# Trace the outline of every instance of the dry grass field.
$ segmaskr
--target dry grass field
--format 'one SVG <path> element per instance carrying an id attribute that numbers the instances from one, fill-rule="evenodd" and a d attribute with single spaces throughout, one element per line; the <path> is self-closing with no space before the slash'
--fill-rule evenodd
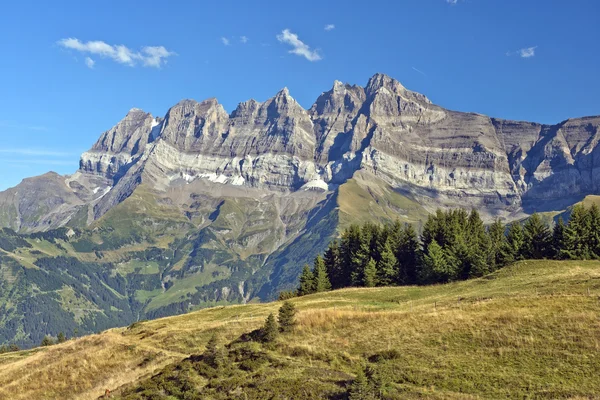
<path id="1" fill-rule="evenodd" d="M 270 361 L 240 377 L 258 380 L 252 387 L 242 380 L 226 394 L 226 398 L 259 398 L 288 382 L 287 389 L 300 381 L 306 389 L 305 398 L 319 394 L 344 399 L 345 384 L 351 381 L 359 368 L 370 365 L 388 376 L 383 398 L 473 399 L 478 398 L 566 398 L 579 399 L 600 398 L 600 261 L 524 261 L 480 279 L 434 286 L 347 289 L 293 299 L 298 309 L 298 325 L 292 333 L 281 336 L 274 346 L 260 350 Z M 261 326 L 268 313 L 277 311 L 281 302 L 210 308 L 184 315 L 137 323 L 128 328 L 119 328 L 48 347 L 0 355 L 0 399 L 95 399 L 109 389 L 117 396 L 145 382 L 168 365 L 178 365 L 189 356 L 202 353 L 210 336 L 216 332 L 224 345 Z M 199 376 L 189 376 L 198 391 L 218 385 Z"/>

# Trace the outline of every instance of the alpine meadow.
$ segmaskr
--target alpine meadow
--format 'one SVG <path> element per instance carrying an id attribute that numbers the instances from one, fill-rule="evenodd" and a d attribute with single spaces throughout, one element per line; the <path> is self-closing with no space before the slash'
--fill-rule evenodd
<path id="1" fill-rule="evenodd" d="M 596 69 L 600 62 L 600 3 L 450 0 L 343 2 L 164 2 L 157 0 L 94 4 L 68 0 L 9 3 L 3 8 L 0 113 L 0 400 L 108 399 L 121 400 L 212 400 L 539 399 L 600 399 L 600 82 Z"/>

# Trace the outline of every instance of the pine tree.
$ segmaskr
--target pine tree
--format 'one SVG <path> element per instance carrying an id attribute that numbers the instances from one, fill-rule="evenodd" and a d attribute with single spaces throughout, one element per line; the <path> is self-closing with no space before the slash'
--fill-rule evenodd
<path id="1" fill-rule="evenodd" d="M 340 287 L 347 287 L 352 285 L 359 286 L 362 279 L 361 272 L 369 258 L 363 259 L 368 256 L 369 249 L 367 244 L 366 253 L 363 244 L 361 229 L 358 225 L 353 224 L 342 233 L 340 245 L 340 258 L 343 272 L 340 276 Z"/>
<path id="2" fill-rule="evenodd" d="M 365 267 L 363 274 L 363 280 L 362 284 L 366 287 L 372 287 L 376 286 L 377 282 L 377 268 L 375 260 L 371 258 Z"/>
<path id="3" fill-rule="evenodd" d="M 554 225 L 552 233 L 552 257 L 556 259 L 563 259 L 563 254 L 562 249 L 566 247 L 565 238 L 565 231 L 566 227 L 562 218 L 563 217 L 559 217 L 558 222 Z"/>
<path id="4" fill-rule="evenodd" d="M 346 279 L 344 276 L 344 271 L 342 267 L 340 249 L 339 244 L 337 240 L 333 240 L 329 245 L 327 250 L 324 255 L 324 259 L 326 270 L 332 286 L 335 289 L 343 287 Z"/>
<path id="5" fill-rule="evenodd" d="M 364 272 L 370 259 L 371 249 L 371 230 L 362 230 L 360 235 L 359 244 L 357 248 L 351 256 L 351 280 L 353 286 L 359 286 L 364 283 Z"/>
<path id="6" fill-rule="evenodd" d="M 206 349 L 203 355 L 206 363 L 214 368 L 221 368 L 224 364 L 224 355 L 222 351 L 218 346 L 218 338 L 216 333 L 213 333 L 207 344 Z"/>
<path id="7" fill-rule="evenodd" d="M 279 312 L 278 319 L 280 331 L 283 333 L 292 331 L 296 324 L 295 317 L 296 313 L 296 309 L 293 303 L 289 302 L 290 301 L 285 301 L 281 307 L 279 308 Z"/>
<path id="8" fill-rule="evenodd" d="M 564 233 L 564 248 L 561 253 L 564 258 L 571 259 L 588 259 L 590 256 L 590 250 L 589 245 L 591 241 L 590 238 L 590 224 L 589 215 L 584 206 L 578 204 L 573 207 L 568 224 L 565 226 Z"/>
<path id="9" fill-rule="evenodd" d="M 525 223 L 523 227 L 524 237 L 524 257 L 528 259 L 542 259 L 548 257 L 550 253 L 551 239 L 551 234 L 549 228 L 542 220 L 538 214 L 534 213 Z"/>
<path id="10" fill-rule="evenodd" d="M 490 245 L 488 256 L 488 262 L 491 268 L 489 268 L 493 271 L 497 269 L 503 265 L 502 254 L 502 250 L 506 245 L 505 227 L 499 219 L 497 219 L 488 227 L 488 234 Z"/>
<path id="11" fill-rule="evenodd" d="M 388 239 L 383 246 L 380 256 L 380 260 L 377 266 L 377 284 L 381 286 L 387 286 L 398 283 L 398 263 L 391 246 L 391 241 L 392 240 Z"/>
<path id="12" fill-rule="evenodd" d="M 524 235 L 523 229 L 521 225 L 517 222 L 516 222 L 509 225 L 505 247 L 501 251 L 502 263 L 506 265 L 513 262 L 518 261 L 523 259 Z"/>
<path id="13" fill-rule="evenodd" d="M 57 343 L 63 343 L 67 340 L 65 334 L 63 332 L 59 332 L 59 334 L 57 336 Z"/>
<path id="14" fill-rule="evenodd" d="M 590 258 L 600 258 L 600 209 L 594 202 L 588 211 L 589 226 L 588 241 L 589 254 Z"/>
<path id="15" fill-rule="evenodd" d="M 273 314 L 272 313 L 266 318 L 264 326 L 261 329 L 261 333 L 262 341 L 266 343 L 270 343 L 274 342 L 277 338 L 279 331 L 278 325 Z"/>
<path id="16" fill-rule="evenodd" d="M 490 250 L 491 244 L 483 223 L 477 210 L 473 209 L 469 215 L 467 222 L 467 230 L 461 235 L 466 244 L 466 258 L 462 272 L 463 279 L 481 276 L 489 272 L 489 266 L 487 256 Z"/>
<path id="17" fill-rule="evenodd" d="M 50 346 L 54 344 L 54 342 L 52 338 L 50 336 L 46 335 L 43 339 L 41 343 L 41 346 Z"/>
<path id="18" fill-rule="evenodd" d="M 409 224 L 407 224 L 398 237 L 398 241 L 396 247 L 396 255 L 399 271 L 398 284 L 413 284 L 417 283 L 418 277 L 418 260 L 420 243 L 416 232 L 413 226 Z"/>
<path id="19" fill-rule="evenodd" d="M 448 263 L 446 255 L 443 248 L 434 240 L 429 245 L 423 258 L 423 271 L 425 281 L 434 282 L 447 282 L 454 279 L 457 275 L 457 271 L 452 263 Z"/>
<path id="20" fill-rule="evenodd" d="M 310 294 L 315 292 L 314 281 L 314 276 L 308 265 L 305 265 L 303 269 L 302 273 L 300 277 L 300 284 L 298 290 L 298 296 L 302 296 Z"/>
<path id="21" fill-rule="evenodd" d="M 322 292 L 331 290 L 331 284 L 328 277 L 325 264 L 323 258 L 318 254 L 314 261 L 313 275 L 314 283 L 313 288 L 315 292 Z"/>

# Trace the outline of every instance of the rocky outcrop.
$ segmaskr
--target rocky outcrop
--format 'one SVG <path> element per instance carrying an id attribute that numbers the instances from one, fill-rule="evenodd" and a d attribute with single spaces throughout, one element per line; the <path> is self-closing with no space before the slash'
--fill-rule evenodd
<path id="1" fill-rule="evenodd" d="M 161 120 L 155 118 L 150 114 L 139 109 L 133 108 L 128 113 L 116 126 L 102 134 L 99 139 L 88 152 L 83 153 L 80 160 L 80 171 L 89 173 L 98 174 L 112 179 L 119 176 L 122 169 L 136 160 L 144 151 L 148 143 L 152 142 L 159 134 L 161 126 Z"/>
<path id="2" fill-rule="evenodd" d="M 53 215 L 59 208 L 65 217 L 53 220 L 63 224 L 82 204 L 91 206 L 88 221 L 96 219 L 128 197 L 141 182 L 163 192 L 176 185 L 202 180 L 234 187 L 246 187 L 277 193 L 301 190 L 331 191 L 362 169 L 433 208 L 440 206 L 480 207 L 482 214 L 515 217 L 521 211 L 565 206 L 571 201 L 599 190 L 598 136 L 600 116 L 569 120 L 553 126 L 492 118 L 479 114 L 450 111 L 434 104 L 424 95 L 408 90 L 396 80 L 382 74 L 375 74 L 364 87 L 334 82 L 332 89 L 321 94 L 309 111 L 300 106 L 285 88 L 263 103 L 251 100 L 242 103 L 229 115 L 215 98 L 202 101 L 184 100 L 172 107 L 162 119 L 134 108 L 113 128 L 105 132 L 89 151 L 82 155 L 79 172 L 68 179 L 67 193 L 61 188 L 54 189 L 63 202 L 41 201 L 36 214 Z M 5 226 L 22 226 L 19 209 L 5 192 L 0 212 L 0 222 Z"/>

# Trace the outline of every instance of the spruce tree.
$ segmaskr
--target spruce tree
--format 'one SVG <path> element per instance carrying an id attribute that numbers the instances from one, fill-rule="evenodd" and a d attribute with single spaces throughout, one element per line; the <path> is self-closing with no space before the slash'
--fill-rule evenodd
<path id="1" fill-rule="evenodd" d="M 353 286 L 359 286 L 364 283 L 364 272 L 370 259 L 371 249 L 371 231 L 367 229 L 360 232 L 359 245 L 351 256 L 351 281 Z"/>
<path id="2" fill-rule="evenodd" d="M 327 250 L 324 255 L 324 260 L 327 273 L 331 283 L 333 289 L 335 289 L 343 287 L 346 279 L 344 276 L 345 271 L 343 269 L 341 261 L 341 257 L 339 244 L 337 240 L 333 240 L 329 245 Z"/>
<path id="3" fill-rule="evenodd" d="M 457 275 L 458 271 L 455 270 L 453 264 L 447 262 L 446 255 L 443 248 L 434 239 L 427 248 L 423 258 L 423 269 L 422 271 L 424 280 L 430 282 L 447 282 L 454 279 Z"/>
<path id="4" fill-rule="evenodd" d="M 57 343 L 63 343 L 67 340 L 65 334 L 63 332 L 59 332 L 59 334 L 57 336 Z"/>
<path id="5" fill-rule="evenodd" d="M 551 239 L 551 234 L 549 228 L 542 220 L 539 214 L 535 213 L 528 218 L 523 227 L 524 237 L 524 257 L 530 259 L 542 259 L 547 257 L 550 255 Z"/>
<path id="6" fill-rule="evenodd" d="M 564 232 L 564 247 L 562 252 L 563 258 L 572 259 L 586 259 L 590 257 L 590 223 L 589 214 L 583 205 L 577 204 L 572 208 L 570 217 L 568 223 L 565 227 Z"/>
<path id="7" fill-rule="evenodd" d="M 417 283 L 418 277 L 418 260 L 420 243 L 416 232 L 413 226 L 408 223 L 401 232 L 396 247 L 396 256 L 398 263 L 399 272 L 398 283 L 403 284 L 413 284 Z"/>
<path id="8" fill-rule="evenodd" d="M 462 238 L 466 245 L 466 258 L 462 272 L 463 279 L 481 276 L 489 272 L 488 255 L 491 245 L 489 236 L 488 236 L 483 223 L 477 210 L 473 209 L 468 217 L 466 230 L 462 234 Z"/>
<path id="9" fill-rule="evenodd" d="M 565 239 L 565 231 L 566 227 L 562 218 L 563 217 L 559 217 L 558 222 L 554 225 L 552 233 L 552 257 L 556 259 L 563 259 L 563 250 L 566 246 Z"/>
<path id="10" fill-rule="evenodd" d="M 278 325 L 273 314 L 271 312 L 266 319 L 264 325 L 261 329 L 261 333 L 262 341 L 266 343 L 270 343 L 274 342 L 277 338 L 279 331 Z"/>
<path id="11" fill-rule="evenodd" d="M 588 240 L 589 256 L 596 259 L 600 258 L 600 209 L 594 202 L 588 211 L 589 227 Z"/>
<path id="12" fill-rule="evenodd" d="M 325 264 L 323 258 L 318 254 L 314 261 L 313 275 L 314 283 L 313 288 L 315 292 L 322 292 L 331 290 L 331 284 L 328 277 Z"/>
<path id="13" fill-rule="evenodd" d="M 300 284 L 298 290 L 298 296 L 302 296 L 310 294 L 315 292 L 314 281 L 314 276 L 308 265 L 306 264 L 303 269 L 302 273 L 300 277 Z"/>
<path id="14" fill-rule="evenodd" d="M 294 304 L 286 300 L 279 309 L 279 313 L 278 317 L 279 327 L 280 331 L 283 333 L 291 331 L 295 327 L 296 323 L 295 319 L 296 311 Z"/>
<path id="15" fill-rule="evenodd" d="M 513 222 L 515 223 L 510 224 L 508 230 L 505 247 L 501 251 L 502 260 L 503 264 L 508 264 L 513 262 L 518 261 L 523 259 L 524 249 L 524 234 L 522 226 L 517 222 Z"/>
<path id="16" fill-rule="evenodd" d="M 377 284 L 381 286 L 387 286 L 400 283 L 398 280 L 398 263 L 396 258 L 392 249 L 391 241 L 389 238 L 385 243 L 381 252 L 380 256 L 380 260 L 377 266 Z"/>
<path id="17" fill-rule="evenodd" d="M 503 264 L 502 251 L 506 245 L 505 227 L 499 219 L 497 219 L 488 227 L 488 235 L 490 243 L 490 246 L 488 254 L 488 263 L 490 266 L 492 271 L 500 268 Z"/>
<path id="18" fill-rule="evenodd" d="M 363 280 L 362 284 L 366 287 L 372 287 L 376 286 L 377 282 L 377 268 L 375 260 L 371 258 L 367 263 L 364 269 L 363 274 Z"/>

